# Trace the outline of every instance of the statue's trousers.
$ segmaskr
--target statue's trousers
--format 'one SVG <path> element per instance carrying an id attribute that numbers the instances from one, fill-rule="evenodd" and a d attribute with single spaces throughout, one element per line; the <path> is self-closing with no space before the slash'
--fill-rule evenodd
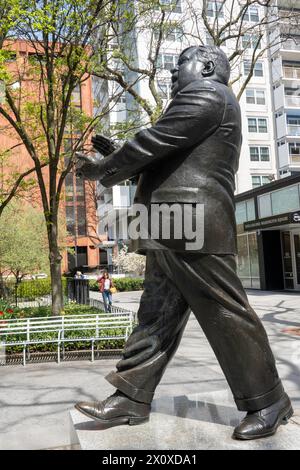
<path id="1" fill-rule="evenodd" d="M 138 313 L 138 326 L 134 329 L 125 346 L 122 359 L 117 363 L 117 372 L 112 372 L 106 377 L 109 382 L 135 400 L 147 403 L 151 403 L 156 388 L 167 365 L 177 349 L 191 310 L 195 315 L 213 350 L 225 375 L 239 410 L 253 411 L 265 408 L 279 399 L 284 391 L 276 369 L 275 362 L 264 327 L 254 311 L 249 305 L 245 291 L 236 273 L 236 264 L 234 255 L 223 255 L 201 254 L 163 250 L 147 252 L 145 284 Z M 199 391 L 201 391 L 201 378 L 199 378 Z"/>

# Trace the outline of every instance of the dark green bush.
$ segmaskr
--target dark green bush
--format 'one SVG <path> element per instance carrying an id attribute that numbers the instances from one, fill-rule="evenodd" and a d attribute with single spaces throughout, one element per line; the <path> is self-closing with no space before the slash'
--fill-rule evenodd
<path id="1" fill-rule="evenodd" d="M 35 300 L 36 298 L 48 295 L 51 293 L 51 281 L 49 277 L 44 279 L 28 280 L 24 280 L 15 287 L 15 284 L 9 283 L 11 289 L 14 294 L 17 288 L 17 295 L 18 299 Z M 66 295 L 67 285 L 67 279 L 62 277 L 63 290 Z"/>
<path id="2" fill-rule="evenodd" d="M 95 292 L 99 291 L 99 288 L 97 280 L 91 280 L 93 279 L 89 280 L 89 287 L 91 291 L 97 291 Z"/>
<path id="3" fill-rule="evenodd" d="M 113 281 L 115 286 L 119 292 L 129 291 L 142 290 L 143 290 L 144 279 L 142 278 L 134 278 L 126 277 L 124 278 L 114 278 Z M 99 291 L 98 281 L 94 280 L 90 280 L 89 282 L 90 290 L 95 291 Z"/>
<path id="4" fill-rule="evenodd" d="M 17 318 L 40 317 L 46 317 L 51 316 L 51 306 L 40 306 L 38 307 L 29 307 L 23 308 L 15 307 L 11 307 L 12 311 L 9 316 L 6 316 L 6 318 Z M 75 304 L 71 303 L 72 304 L 65 304 L 63 314 L 68 315 L 90 314 L 94 314 L 101 313 L 100 309 L 86 305 Z"/>

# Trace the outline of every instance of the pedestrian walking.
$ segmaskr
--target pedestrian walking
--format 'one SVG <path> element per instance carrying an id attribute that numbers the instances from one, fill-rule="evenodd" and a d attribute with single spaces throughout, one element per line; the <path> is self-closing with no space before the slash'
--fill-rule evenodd
<path id="1" fill-rule="evenodd" d="M 99 290 L 102 294 L 103 301 L 105 310 L 105 312 L 111 312 L 112 300 L 112 293 L 114 292 L 115 288 L 112 280 L 110 277 L 108 272 L 104 272 L 101 277 L 98 278 Z"/>

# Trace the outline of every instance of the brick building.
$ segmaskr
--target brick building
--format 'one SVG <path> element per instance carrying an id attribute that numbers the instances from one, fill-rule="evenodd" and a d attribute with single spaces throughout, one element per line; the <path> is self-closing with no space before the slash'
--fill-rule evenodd
<path id="1" fill-rule="evenodd" d="M 61 203 L 62 220 L 66 222 L 67 235 L 64 245 L 71 249 L 70 253 L 67 249 L 63 254 L 63 273 L 78 268 L 84 271 L 91 271 L 100 266 L 100 257 L 103 265 L 106 259 L 105 252 L 100 256 L 99 241 L 97 234 L 97 227 L 98 223 L 97 216 L 96 188 L 94 183 L 76 179 L 75 174 L 71 172 L 67 175 Z M 7 149 L 12 149 L 8 158 L 4 158 L 5 163 L 0 170 L 2 175 L 9 172 L 23 172 L 33 167 L 33 162 L 27 151 L 1 117 L 0 118 L 0 132 L 1 136 L 0 147 L 1 154 Z M 8 69 L 14 72 L 26 69 L 26 64 L 31 56 L 37 53 L 27 41 L 15 41 L 9 43 L 8 49 L 12 52 L 7 62 Z M 94 116 L 94 103 L 92 79 L 88 78 L 73 91 L 73 105 L 84 112 L 88 116 Z M 41 205 L 39 187 L 34 187 L 26 198 L 28 202 L 37 205 Z M 72 129 L 64 136 L 64 148 L 73 143 Z M 26 90 L 35 93 L 35 84 L 25 79 Z M 46 183 L 48 167 L 43 170 Z M 16 81 L 13 86 L 16 90 L 20 84 Z M 23 77 L 21 86 L 24 86 Z"/>

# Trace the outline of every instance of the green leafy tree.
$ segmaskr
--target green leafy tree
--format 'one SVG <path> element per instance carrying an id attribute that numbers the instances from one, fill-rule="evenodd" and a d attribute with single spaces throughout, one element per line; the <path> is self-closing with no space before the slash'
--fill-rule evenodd
<path id="1" fill-rule="evenodd" d="M 9 275 L 14 275 L 17 283 L 26 275 L 47 272 L 49 268 L 47 244 L 47 233 L 45 221 L 41 211 L 30 206 L 15 202 L 5 209 L 0 220 L 0 270 L 2 278 Z"/>
<path id="2" fill-rule="evenodd" d="M 24 147 L 31 158 L 32 166 L 23 174 L 19 174 L 11 185 L 12 191 L 19 191 L 18 179 L 23 185 L 27 177 L 34 176 L 38 186 L 46 224 L 52 288 L 52 314 L 58 315 L 62 308 L 61 254 L 58 241 L 59 225 L 59 209 L 62 198 L 65 178 L 73 166 L 76 151 L 83 147 L 96 122 L 101 117 L 101 113 L 95 118 L 85 115 L 74 103 L 74 92 L 89 78 L 93 62 L 95 34 L 99 27 L 103 27 L 107 20 L 107 1 L 99 0 L 13 0 L 8 7 L 7 2 L 0 0 L 0 17 L 2 21 L 0 39 L 0 80 L 2 84 L 3 96 L 0 105 L 0 116 L 7 132 L 13 134 L 19 145 Z M 30 49 L 30 54 L 23 58 L 15 55 L 15 39 L 25 41 Z M 9 202 L 15 194 L 8 190 L 3 197 L 3 203 Z M 72 145 L 65 146 L 67 135 Z"/>

